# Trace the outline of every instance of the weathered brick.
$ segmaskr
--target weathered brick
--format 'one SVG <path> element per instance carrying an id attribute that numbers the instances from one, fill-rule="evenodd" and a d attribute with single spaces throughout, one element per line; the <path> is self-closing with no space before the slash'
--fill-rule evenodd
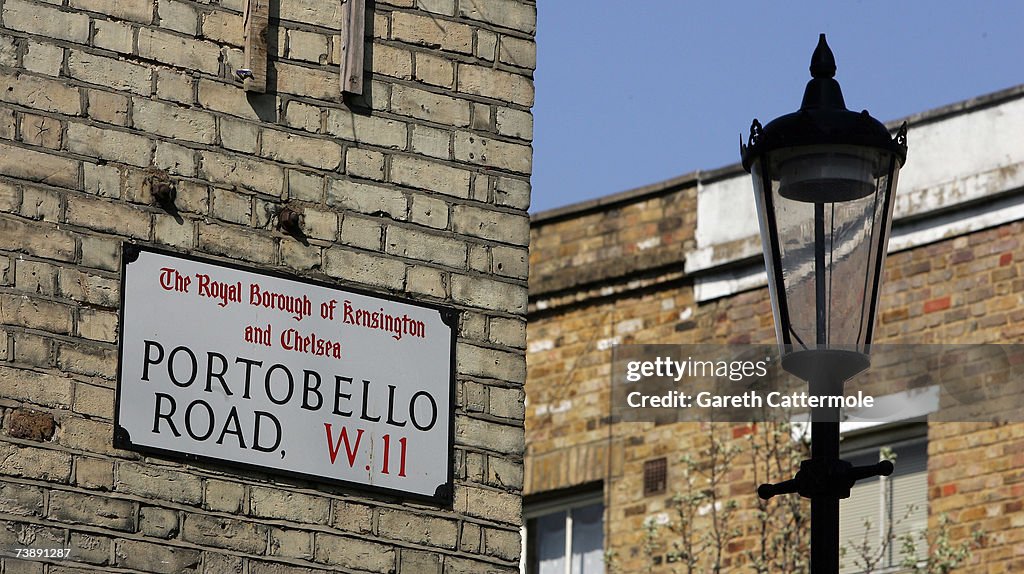
<path id="1" fill-rule="evenodd" d="M 491 240 L 501 241 L 524 246 L 528 244 L 529 238 L 529 218 L 524 214 L 517 214 L 493 211 L 466 205 L 456 205 L 452 211 L 453 228 L 456 232 Z"/>
<path id="2" fill-rule="evenodd" d="M 483 533 L 484 535 L 484 553 L 491 556 L 506 560 L 518 560 L 520 554 L 522 550 L 522 539 L 519 531 L 514 531 L 491 528 L 486 528 Z"/>
<path id="3" fill-rule="evenodd" d="M 15 272 L 15 285 L 18 291 L 29 293 L 53 296 L 56 290 L 57 267 L 44 262 L 27 260 L 23 259 L 17 262 Z"/>
<path id="4" fill-rule="evenodd" d="M 36 486 L 3 482 L 0 486 L 0 513 L 24 516 L 43 516 L 43 490 Z"/>
<path id="5" fill-rule="evenodd" d="M 177 574 L 196 571 L 200 563 L 202 554 L 199 550 L 136 540 L 125 539 L 116 541 L 114 556 L 116 565 L 122 568 L 136 569 L 161 574 Z"/>
<path id="6" fill-rule="evenodd" d="M 513 493 L 469 487 L 463 487 L 456 490 L 455 508 L 460 512 L 465 512 L 470 515 L 513 524 L 520 524 L 522 519 L 522 497 L 517 493 Z"/>
<path id="7" fill-rule="evenodd" d="M 301 60 L 319 64 L 326 64 L 329 52 L 328 41 L 328 37 L 322 34 L 300 30 L 288 30 L 287 34 L 288 50 L 287 54 L 289 59 Z"/>
<path id="8" fill-rule="evenodd" d="M 391 180 L 399 184 L 462 198 L 469 198 L 470 172 L 436 162 L 424 160 L 416 157 L 401 156 L 393 158 L 391 168 Z"/>
<path id="9" fill-rule="evenodd" d="M 514 313 L 526 312 L 527 296 L 525 287 L 510 284 L 481 277 L 460 276 L 453 277 L 452 284 L 452 297 L 456 300 L 469 305 L 491 310 Z"/>
<path id="10" fill-rule="evenodd" d="M 408 126 L 403 122 L 372 116 L 365 116 L 343 109 L 330 109 L 328 113 L 326 123 L 326 132 L 346 140 L 395 149 L 405 149 L 407 144 Z"/>
<path id="11" fill-rule="evenodd" d="M 327 70 L 318 68 L 309 68 L 278 61 L 274 62 L 270 71 L 271 81 L 275 81 L 279 92 L 330 101 L 340 99 L 339 81 L 336 71 L 333 73 Z"/>
<path id="12" fill-rule="evenodd" d="M 302 218 L 302 227 L 303 233 L 309 237 L 333 242 L 337 239 L 339 226 L 338 215 L 332 212 L 322 212 L 310 209 L 306 209 L 303 213 Z"/>
<path id="13" fill-rule="evenodd" d="M 423 52 L 415 52 L 415 79 L 424 83 L 446 88 L 450 88 L 454 87 L 454 74 L 455 66 L 453 62 L 447 59 Z"/>
<path id="14" fill-rule="evenodd" d="M 279 17 L 284 20 L 314 25 L 336 30 L 340 30 L 342 26 L 343 9 L 341 3 L 326 3 L 316 0 L 293 0 L 281 4 Z"/>
<path id="15" fill-rule="evenodd" d="M 285 121 L 289 126 L 306 131 L 318 134 L 321 130 L 321 110 L 319 107 L 295 101 L 288 102 L 285 118 Z"/>
<path id="16" fill-rule="evenodd" d="M 6 108 L 0 109 L 0 139 L 5 139 L 14 140 L 16 136 L 16 120 L 14 110 Z"/>
<path id="17" fill-rule="evenodd" d="M 200 226 L 199 231 L 199 244 L 201 248 L 215 254 L 261 263 L 276 263 L 277 243 L 275 239 L 269 236 L 256 234 L 250 229 L 239 228 L 228 226 Z"/>
<path id="18" fill-rule="evenodd" d="M 0 65 L 11 67 L 17 67 L 18 45 L 14 36 L 3 35 L 5 36 L 0 36 Z"/>
<path id="19" fill-rule="evenodd" d="M 131 54 L 134 50 L 134 44 L 135 28 L 127 23 L 115 20 L 110 20 L 96 19 L 93 24 L 95 29 L 93 40 L 94 46 L 123 54 Z"/>
<path id="20" fill-rule="evenodd" d="M 379 181 L 384 181 L 385 157 L 382 153 L 371 150 L 349 147 L 346 152 L 345 159 L 345 171 L 351 176 Z"/>
<path id="21" fill-rule="evenodd" d="M 89 18 L 83 14 L 58 10 L 53 7 L 31 3 L 20 0 L 8 0 L 3 5 L 3 18 L 5 27 L 45 37 L 58 39 L 83 44 L 87 42 L 89 31 Z"/>
<path id="22" fill-rule="evenodd" d="M 97 90 L 89 90 L 88 95 L 88 114 L 90 118 L 100 122 L 124 126 L 128 124 L 128 98 L 119 94 Z"/>
<path id="23" fill-rule="evenodd" d="M 525 106 L 532 107 L 534 102 L 534 88 L 530 78 L 501 70 L 481 66 L 461 65 L 459 69 L 458 90 L 460 92 L 482 96 Z"/>
<path id="24" fill-rule="evenodd" d="M 167 100 L 187 105 L 191 105 L 195 99 L 194 94 L 195 81 L 190 76 L 168 69 L 159 69 L 157 72 L 157 94 L 160 99 Z M 220 85 L 211 81 L 210 84 Z"/>
<path id="25" fill-rule="evenodd" d="M 405 263 L 393 259 L 334 248 L 326 251 L 324 270 L 327 275 L 355 283 L 392 289 L 401 289 L 405 278 Z"/>
<path id="26" fill-rule="evenodd" d="M 32 76 L 16 71 L 12 73 L 0 71 L 0 99 L 5 102 L 12 103 L 42 111 L 54 112 L 69 115 L 79 115 L 81 111 L 81 103 L 78 89 L 56 80 L 51 80 Z"/>
<path id="27" fill-rule="evenodd" d="M 413 125 L 411 135 L 411 149 L 413 152 L 440 159 L 449 159 L 451 154 L 451 136 L 448 131 L 421 125 Z"/>
<path id="28" fill-rule="evenodd" d="M 392 12 L 392 38 L 404 42 L 438 48 L 445 50 L 465 54 L 472 53 L 473 28 L 467 25 L 447 20 L 439 19 L 408 12 L 397 12 Z"/>
<path id="29" fill-rule="evenodd" d="M 459 13 L 461 17 L 484 22 L 530 34 L 536 33 L 536 9 L 534 5 L 515 0 L 459 0 Z"/>
<path id="30" fill-rule="evenodd" d="M 536 45 L 533 41 L 504 35 L 501 39 L 499 60 L 504 63 L 523 68 L 532 69 L 536 69 Z"/>
<path id="31" fill-rule="evenodd" d="M 119 19 L 135 21 L 144 24 L 150 24 L 153 19 L 153 0 L 70 0 L 71 7 L 102 13 Z"/>
<path id="32" fill-rule="evenodd" d="M 458 522 L 444 518 L 421 515 L 405 510 L 382 510 L 379 515 L 378 522 L 380 534 L 385 537 L 414 543 L 443 548 L 455 548 L 458 531 Z"/>
<path id="33" fill-rule="evenodd" d="M 493 350 L 466 344 L 459 344 L 457 350 L 457 367 L 459 372 L 472 376 L 478 376 L 514 382 L 521 382 L 525 380 L 526 362 L 522 354 Z"/>
<path id="34" fill-rule="evenodd" d="M 116 341 L 118 324 L 118 317 L 117 313 L 92 309 L 80 309 L 78 323 L 78 335 L 86 339 L 112 343 Z"/>
<path id="35" fill-rule="evenodd" d="M 469 125 L 471 107 L 468 101 L 407 86 L 396 85 L 392 90 L 391 101 L 391 108 L 394 113 L 458 127 L 464 127 Z"/>
<path id="36" fill-rule="evenodd" d="M 212 199 L 211 214 L 216 218 L 235 223 L 246 224 L 250 223 L 252 216 L 252 198 L 250 196 L 219 188 L 214 188 L 212 194 Z"/>
<path id="37" fill-rule="evenodd" d="M 202 36 L 219 43 L 241 47 L 244 43 L 244 23 L 241 15 L 220 10 L 216 10 L 203 15 L 202 24 Z"/>
<path id="38" fill-rule="evenodd" d="M 306 173 L 294 170 L 288 170 L 288 197 L 305 201 L 318 202 L 323 201 L 325 185 L 324 177 L 319 175 Z"/>
<path id="39" fill-rule="evenodd" d="M 50 301 L 11 294 L 0 294 L 0 317 L 5 325 L 13 325 L 42 330 L 54 333 L 65 334 L 70 334 L 71 322 L 70 310 L 67 306 Z"/>
<path id="40" fill-rule="evenodd" d="M 406 220 L 408 211 L 408 201 L 405 195 L 399 190 L 380 186 L 364 184 L 346 180 L 337 180 L 333 179 L 329 181 L 327 192 L 327 204 L 366 214 L 384 216 L 399 220 Z"/>
<path id="41" fill-rule="evenodd" d="M 138 33 L 138 54 L 142 57 L 189 70 L 196 70 L 212 74 L 217 74 L 220 64 L 221 50 L 217 44 L 200 40 L 185 38 L 149 28 L 141 28 Z"/>
<path id="42" fill-rule="evenodd" d="M 375 251 L 381 251 L 383 242 L 383 227 L 378 220 L 361 217 L 348 213 L 343 218 L 340 242 L 347 245 Z"/>
<path id="43" fill-rule="evenodd" d="M 196 11 L 189 3 L 172 0 L 158 0 L 158 9 L 159 23 L 160 27 L 191 35 L 195 35 L 198 28 L 198 15 Z"/>
<path id="44" fill-rule="evenodd" d="M 51 340 L 44 336 L 27 333 L 16 333 L 14 336 L 14 358 L 19 362 L 23 364 L 44 367 L 49 367 L 53 365 L 53 346 Z"/>
<path id="45" fill-rule="evenodd" d="M 133 124 L 138 129 L 176 139 L 200 143 L 210 144 L 216 142 L 216 117 L 209 113 L 152 100 L 139 98 L 134 98 L 133 103 Z"/>
<path id="46" fill-rule="evenodd" d="M 201 159 L 201 173 L 212 182 L 245 187 L 271 195 L 280 195 L 283 190 L 284 181 L 284 174 L 281 168 L 264 162 L 256 161 L 247 157 L 228 155 L 203 150 L 200 155 Z"/>
<path id="47" fill-rule="evenodd" d="M 96 458 L 79 456 L 75 458 L 75 475 L 74 483 L 79 486 L 84 488 L 104 490 L 111 490 L 113 487 L 113 462 L 108 460 Z"/>
<path id="48" fill-rule="evenodd" d="M 137 238 L 148 238 L 151 226 L 151 214 L 128 205 L 112 203 L 92 196 L 68 196 L 67 201 L 67 221 L 71 224 L 89 228 Z"/>
<path id="49" fill-rule="evenodd" d="M 102 566 L 108 565 L 110 561 L 112 539 L 100 535 L 96 535 L 73 531 L 70 534 L 70 549 L 75 561 Z"/>
<path id="50" fill-rule="evenodd" d="M 458 239 L 440 235 L 426 233 L 393 225 L 388 227 L 385 245 L 386 253 L 457 268 L 464 268 L 466 264 L 467 251 L 466 244 Z"/>
<path id="51" fill-rule="evenodd" d="M 455 13 L 455 8 L 456 0 L 416 0 L 416 6 L 419 8 L 428 12 L 449 16 L 453 16 Z"/>
<path id="52" fill-rule="evenodd" d="M 532 140 L 533 136 L 533 116 L 528 112 L 503 107 L 499 107 L 496 114 L 496 125 L 498 133 L 504 135 L 526 140 Z"/>
<path id="53" fill-rule="evenodd" d="M 495 187 L 495 202 L 499 205 L 511 207 L 522 210 L 528 209 L 530 204 L 530 197 L 531 189 L 529 181 L 507 177 L 498 177 Z"/>
<path id="54" fill-rule="evenodd" d="M 386 573 L 393 572 L 395 567 L 395 548 L 388 546 L 359 539 L 342 537 L 320 532 L 315 533 L 315 559 L 319 562 L 378 573 Z"/>
<path id="55" fill-rule="evenodd" d="M 131 501 L 114 499 L 101 496 L 91 496 L 76 492 L 54 490 L 49 493 L 48 518 L 63 522 L 68 522 L 108 528 L 116 530 L 129 531 L 134 530 L 134 520 L 135 508 Z"/>
<path id="56" fill-rule="evenodd" d="M 100 56 L 72 49 L 68 59 L 68 67 L 72 77 L 89 83 L 142 95 L 150 95 L 152 88 L 152 70 L 148 67 L 121 60 Z"/>
<path id="57" fill-rule="evenodd" d="M 154 499 L 164 500 L 197 506 L 202 500 L 203 488 L 202 481 L 199 477 L 172 469 L 137 463 L 123 462 L 118 465 L 115 486 L 116 491 Z"/>
<path id="58" fill-rule="evenodd" d="M 251 515 L 255 517 L 290 520 L 298 522 L 323 524 L 327 524 L 330 513 L 330 500 L 324 497 L 286 491 L 278 488 L 251 487 L 250 494 Z"/>
<path id="59" fill-rule="evenodd" d="M 416 266 L 408 267 L 406 281 L 406 291 L 443 299 L 447 297 L 448 293 L 447 286 L 449 282 L 448 273 L 431 267 Z"/>
<path id="60" fill-rule="evenodd" d="M 269 555 L 305 559 L 311 558 L 313 554 L 313 533 L 289 528 L 280 528 L 270 527 L 270 536 Z"/>
<path id="61" fill-rule="evenodd" d="M 113 418 L 115 400 L 113 390 L 105 387 L 79 382 L 74 387 L 75 397 L 73 407 L 74 412 L 93 417 L 103 418 L 109 420 Z M 116 325 L 117 315 L 112 313 Z"/>
<path id="62" fill-rule="evenodd" d="M 532 150 L 530 146 L 510 143 L 484 137 L 474 134 L 463 132 L 457 132 L 454 139 L 454 156 L 456 160 L 526 174 L 530 173 L 532 165 Z"/>
<path id="63" fill-rule="evenodd" d="M 412 53 L 408 50 L 384 44 L 376 44 L 371 52 L 366 52 L 367 66 L 373 73 L 405 80 L 412 79 L 413 73 Z"/>
<path id="64" fill-rule="evenodd" d="M 49 189 L 45 189 L 27 185 L 23 188 L 21 209 L 19 211 L 22 216 L 37 220 L 55 222 L 60 218 L 61 211 L 60 202 L 60 195 L 56 192 Z"/>
<path id="65" fill-rule="evenodd" d="M 189 177 L 195 176 L 197 168 L 194 150 L 164 141 L 157 141 L 153 162 L 154 167 L 164 170 L 173 175 L 181 175 Z"/>
<path id="66" fill-rule="evenodd" d="M 222 116 L 217 118 L 220 130 L 220 135 L 221 143 L 225 148 L 255 155 L 259 147 L 259 142 L 258 138 L 259 132 L 257 125 L 249 122 L 241 121 Z"/>
<path id="67" fill-rule="evenodd" d="M 212 510 L 230 513 L 238 513 L 242 508 L 245 495 L 245 488 L 242 484 L 231 482 L 212 479 L 208 479 L 206 482 L 204 502 L 204 508 Z"/>
<path id="68" fill-rule="evenodd" d="M 30 40 L 27 44 L 26 51 L 23 57 L 23 64 L 26 69 L 30 71 L 54 77 L 59 76 L 64 59 L 64 48 L 62 47 L 47 43 L 38 43 Z"/>
<path id="69" fill-rule="evenodd" d="M 120 246 L 119 242 L 103 238 L 89 237 L 82 237 L 82 265 L 99 269 L 111 271 L 118 269 L 120 260 Z"/>
<path id="70" fill-rule="evenodd" d="M 449 206 L 445 201 L 420 194 L 415 194 L 412 198 L 410 209 L 410 221 L 418 224 L 437 229 L 447 229 L 449 220 Z"/>
<path id="71" fill-rule="evenodd" d="M 503 454 L 514 455 L 523 451 L 525 440 L 522 427 L 502 424 L 460 416 L 456 421 L 455 439 L 457 444 L 492 450 Z"/>
<path id="72" fill-rule="evenodd" d="M 476 56 L 482 59 L 492 62 L 497 59 L 497 49 L 498 35 L 492 31 L 479 28 L 476 32 L 477 41 Z"/>
<path id="73" fill-rule="evenodd" d="M 182 538 L 193 543 L 206 543 L 215 542 L 217 546 L 255 555 L 262 555 L 267 551 L 268 527 L 263 524 L 195 513 L 185 515 L 182 531 Z"/>
<path id="74" fill-rule="evenodd" d="M 69 232 L 58 229 L 30 224 L 24 221 L 0 217 L 0 249 L 54 259 L 69 260 L 74 257 L 76 247 L 74 235 Z M 3 157 L 3 146 L 0 146 L 0 157 Z M 0 170 L 5 166 L 0 162 Z"/>
<path id="75" fill-rule="evenodd" d="M 341 146 L 329 140 L 312 138 L 275 130 L 263 130 L 262 147 L 261 156 L 274 160 L 292 164 L 299 164 L 320 169 L 335 170 L 341 165 L 342 153 Z"/>
<path id="76" fill-rule="evenodd" d="M 70 151 L 102 159 L 142 167 L 150 165 L 151 151 L 151 142 L 147 138 L 135 134 L 76 123 L 69 123 L 67 129 L 67 146 Z"/>
<path id="77" fill-rule="evenodd" d="M 82 341 L 77 341 L 73 344 L 58 344 L 56 364 L 61 369 L 73 373 L 110 379 L 114 378 L 117 366 L 117 350 L 88 344 Z"/>
<path id="78" fill-rule="evenodd" d="M 70 477 L 71 465 L 71 456 L 66 453 L 51 449 L 45 449 L 13 444 L 5 442 L 0 442 L 0 473 L 7 476 L 36 479 L 60 483 L 66 483 Z"/>

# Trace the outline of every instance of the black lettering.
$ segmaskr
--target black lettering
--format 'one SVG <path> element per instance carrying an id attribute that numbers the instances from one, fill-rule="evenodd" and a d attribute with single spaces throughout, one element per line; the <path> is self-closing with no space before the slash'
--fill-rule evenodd
<path id="1" fill-rule="evenodd" d="M 195 380 L 198 373 L 198 365 L 197 358 L 191 350 L 184 346 L 178 346 L 169 353 L 167 366 L 168 374 L 173 384 L 180 387 L 189 387 Z M 184 350 L 187 354 L 191 363 L 191 373 L 189 379 L 184 382 L 180 381 L 175 375 L 174 366 L 175 355 Z"/>
<path id="2" fill-rule="evenodd" d="M 163 359 L 164 353 L 164 349 L 158 342 L 146 340 L 144 350 L 144 360 L 143 371 L 141 380 L 145 381 L 149 381 L 149 366 L 160 363 Z M 158 351 L 158 357 L 155 359 L 151 359 L 150 354 L 150 349 L 155 347 Z"/>
<path id="3" fill-rule="evenodd" d="M 187 408 L 185 412 L 185 427 L 187 432 L 194 440 L 201 441 L 205 441 L 212 435 L 214 428 L 214 413 L 209 404 L 201 400 L 194 400 Z M 197 434 L 193 429 L 192 411 L 198 405 L 206 409 L 208 420 L 208 427 L 204 434 Z"/>
<path id="4" fill-rule="evenodd" d="M 233 394 L 228 387 L 224 379 L 224 374 L 227 372 L 228 366 L 226 357 L 216 352 L 208 352 L 208 358 L 206 384 L 205 392 L 212 392 L 212 381 L 215 377 L 220 383 L 223 388 L 226 395 L 231 396 Z M 215 356 L 220 361 L 221 367 L 218 373 L 214 373 L 214 368 L 213 364 Z"/>
<path id="5" fill-rule="evenodd" d="M 154 423 L 152 433 L 160 434 L 159 425 L 159 419 L 165 419 L 172 433 L 176 437 L 181 437 L 180 433 L 176 428 L 171 418 L 175 411 L 176 405 L 174 399 L 169 395 L 162 393 L 156 393 L 156 404 L 154 410 Z M 161 404 L 165 398 L 169 403 L 170 409 L 167 413 L 163 413 L 161 409 Z"/>
<path id="6" fill-rule="evenodd" d="M 271 414 L 263 411 L 254 411 L 255 417 L 254 432 L 252 444 L 252 448 L 264 452 L 269 452 L 274 450 L 280 445 L 281 439 L 281 426 L 279 421 Z M 268 447 L 261 446 L 259 439 L 260 439 L 261 419 L 268 418 L 275 425 L 276 433 L 274 444 Z"/>
<path id="7" fill-rule="evenodd" d="M 229 434 L 237 436 L 239 448 L 243 449 L 247 448 L 242 433 L 236 407 L 232 407 L 229 413 L 223 429 L 217 441 L 217 444 L 223 444 L 224 437 Z M 232 431 L 231 427 L 232 421 L 234 425 Z"/>
<path id="8" fill-rule="evenodd" d="M 319 390 L 321 383 L 321 379 L 319 373 L 308 370 L 304 370 L 304 388 L 302 408 L 308 410 L 319 410 L 323 404 L 323 397 Z M 316 406 L 311 405 L 309 401 L 310 394 L 316 395 Z M 315 378 L 315 385 L 310 384 L 310 378 Z"/>
<path id="9" fill-rule="evenodd" d="M 250 399 L 251 368 L 254 366 L 262 367 L 262 361 L 257 361 L 239 357 L 235 361 L 236 363 L 242 363 L 246 365 L 244 388 L 243 398 Z"/>
<path id="10" fill-rule="evenodd" d="M 370 385 L 370 381 L 364 379 L 363 381 L 362 406 L 360 419 L 372 422 L 378 422 L 382 418 L 379 416 L 373 417 L 368 415 L 368 398 Z"/>
<path id="11" fill-rule="evenodd" d="M 395 402 L 395 392 L 397 387 L 394 385 L 388 385 L 389 391 L 387 424 L 399 427 L 405 427 L 408 421 L 397 421 L 393 418 Z"/>
<path id="12" fill-rule="evenodd" d="M 291 398 L 294 392 L 294 379 L 288 368 L 281 364 L 275 364 L 267 370 L 265 378 L 265 388 L 266 394 L 270 401 L 275 404 L 280 405 L 286 404 Z M 287 375 L 288 389 L 285 399 L 279 400 L 275 398 L 271 391 L 271 382 L 272 374 L 279 369 Z"/>
<path id="13" fill-rule="evenodd" d="M 419 391 L 412 396 L 410 403 L 410 418 L 414 427 L 421 431 L 428 431 L 436 424 L 438 412 L 436 401 L 430 394 L 425 391 Z M 416 405 L 417 399 L 422 396 L 425 396 L 429 402 L 431 410 L 431 417 L 429 423 L 425 425 L 421 425 L 417 422 L 416 411 Z"/>
<path id="14" fill-rule="evenodd" d="M 348 417 L 352 416 L 352 411 L 340 411 L 340 399 L 349 400 L 351 399 L 351 393 L 342 393 L 340 385 L 342 381 L 350 384 L 354 381 L 352 378 L 335 375 L 335 392 L 334 407 L 333 411 L 336 415 Z"/>

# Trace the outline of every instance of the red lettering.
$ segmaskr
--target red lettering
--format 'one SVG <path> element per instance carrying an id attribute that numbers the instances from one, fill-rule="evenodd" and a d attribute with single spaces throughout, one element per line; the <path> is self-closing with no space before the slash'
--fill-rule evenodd
<path id="1" fill-rule="evenodd" d="M 334 464 L 342 443 L 344 443 L 346 454 L 350 467 L 354 465 L 355 459 L 364 430 L 362 429 L 357 429 L 357 436 L 355 440 L 355 444 L 351 445 L 348 437 L 347 428 L 343 426 L 341 430 L 339 439 L 336 443 L 331 435 L 332 425 L 329 423 L 324 423 L 326 432 L 330 459 L 332 464 Z"/>

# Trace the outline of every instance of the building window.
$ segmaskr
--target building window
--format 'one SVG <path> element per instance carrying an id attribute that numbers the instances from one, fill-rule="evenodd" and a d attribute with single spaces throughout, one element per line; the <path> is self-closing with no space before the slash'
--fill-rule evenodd
<path id="1" fill-rule="evenodd" d="M 895 471 L 890 477 L 876 477 L 856 482 L 851 491 L 851 497 L 840 502 L 840 536 L 842 552 L 840 574 L 856 574 L 865 571 L 866 558 L 873 566 L 872 571 L 898 572 L 907 555 L 902 541 L 909 534 L 916 544 L 916 559 L 924 559 L 928 550 L 920 535 L 927 529 L 928 505 L 926 424 L 914 424 L 890 431 L 872 432 L 845 440 L 842 457 L 855 465 L 874 464 L 885 450 L 895 455 Z"/>
<path id="2" fill-rule="evenodd" d="M 526 574 L 604 574 L 604 527 L 603 520 L 604 508 L 600 493 L 593 495 L 577 496 L 547 503 L 530 505 L 525 510 L 526 524 L 524 560 L 520 570 Z"/>
<path id="3" fill-rule="evenodd" d="M 650 460 L 644 463 L 643 486 L 643 493 L 645 497 L 666 493 L 667 486 L 667 459 L 664 457 L 656 459 Z"/>

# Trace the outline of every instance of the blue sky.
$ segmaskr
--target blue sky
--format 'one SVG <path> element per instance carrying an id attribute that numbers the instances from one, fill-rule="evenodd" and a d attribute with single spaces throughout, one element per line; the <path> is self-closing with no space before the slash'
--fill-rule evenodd
<path id="1" fill-rule="evenodd" d="M 712 169 L 737 162 L 739 139 L 755 116 L 763 122 L 797 109 L 807 80 L 809 60 L 820 32 L 826 33 L 837 60 L 839 80 L 849 109 L 868 109 L 873 116 L 886 121 L 1024 83 L 1024 2 L 1013 0 L 899 0 L 797 1 L 569 0 L 539 0 L 538 21 L 533 190 L 532 213 L 641 186 L 700 169 Z"/>

